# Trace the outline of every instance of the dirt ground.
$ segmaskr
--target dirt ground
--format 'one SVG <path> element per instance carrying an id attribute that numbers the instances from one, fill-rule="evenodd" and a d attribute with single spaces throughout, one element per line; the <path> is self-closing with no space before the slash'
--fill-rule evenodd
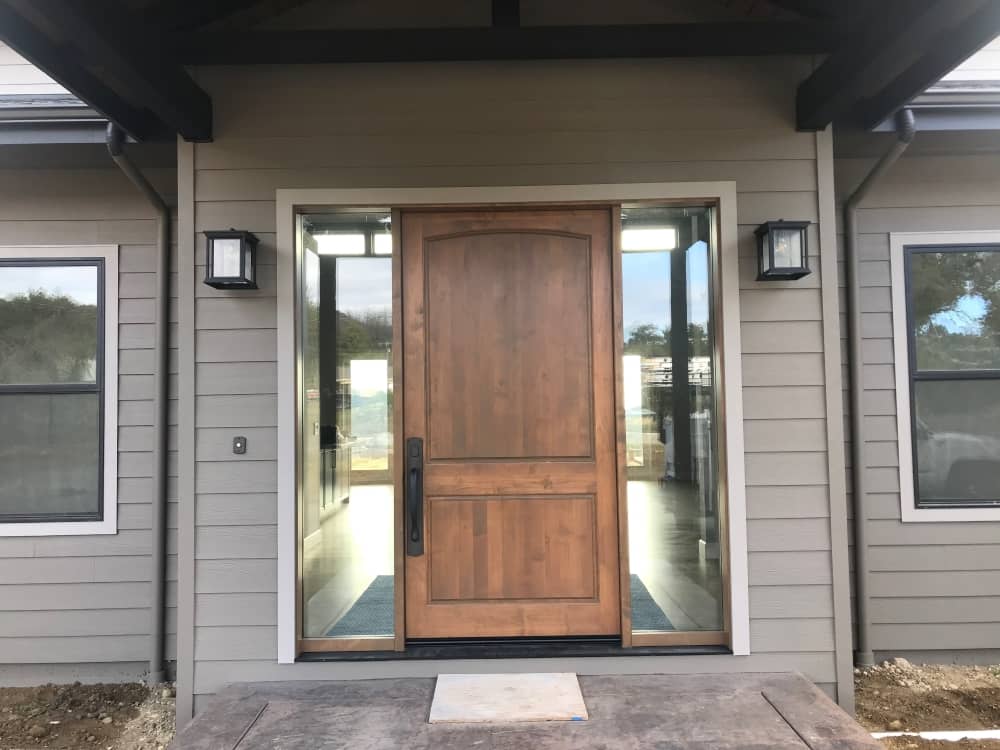
<path id="1" fill-rule="evenodd" d="M 904 659 L 897 659 L 856 673 L 857 719 L 871 731 L 908 731 L 1000 729 L 1000 666 L 912 665 Z M 930 741 L 912 737 L 902 737 L 882 740 L 888 748 L 950 748 L 954 750 L 1000 750 L 1000 741 L 965 740 L 960 742 Z"/>
<path id="2" fill-rule="evenodd" d="M 171 684 L 150 688 L 140 684 L 109 684 L 87 685 L 76 683 L 72 685 L 47 685 L 30 688 L 0 688 L 0 750 L 33 750 L 40 747 L 61 750 L 73 748 L 98 748 L 102 750 L 163 750 L 173 736 L 175 691 Z"/>

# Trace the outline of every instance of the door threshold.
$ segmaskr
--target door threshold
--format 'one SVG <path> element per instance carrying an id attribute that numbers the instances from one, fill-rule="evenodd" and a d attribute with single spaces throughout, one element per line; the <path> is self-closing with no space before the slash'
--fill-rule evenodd
<path id="1" fill-rule="evenodd" d="M 444 640 L 421 639 L 408 640 L 404 651 L 355 651 L 304 653 L 299 656 L 299 662 L 422 660 L 561 658 L 692 655 L 728 655 L 732 653 L 727 646 L 647 646 L 623 648 L 619 637 L 571 638 L 448 639 Z"/>

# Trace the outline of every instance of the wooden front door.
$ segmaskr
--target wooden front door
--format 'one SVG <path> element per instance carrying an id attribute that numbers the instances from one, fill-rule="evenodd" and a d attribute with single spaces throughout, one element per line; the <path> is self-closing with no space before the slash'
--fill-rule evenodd
<path id="1" fill-rule="evenodd" d="M 403 413 L 408 458 L 404 469 L 406 557 L 406 636 L 412 638 L 603 635 L 620 633 L 613 353 L 610 208 L 404 212 L 401 221 L 404 368 Z"/>

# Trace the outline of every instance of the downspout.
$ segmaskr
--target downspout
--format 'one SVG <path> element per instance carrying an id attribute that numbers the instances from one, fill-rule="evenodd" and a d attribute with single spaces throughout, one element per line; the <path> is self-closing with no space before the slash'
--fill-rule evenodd
<path id="1" fill-rule="evenodd" d="M 864 667 L 874 665 L 874 655 L 870 643 L 869 582 L 869 555 L 867 521 L 866 485 L 864 473 L 866 434 L 864 427 L 863 392 L 862 318 L 860 296 L 860 274 L 858 252 L 857 210 L 860 204 L 879 180 L 906 151 L 915 134 L 914 116 L 910 109 L 902 109 L 895 115 L 896 141 L 877 163 L 847 200 L 844 207 L 845 253 L 848 275 L 847 304 L 848 308 L 850 376 L 852 466 L 856 619 L 858 636 L 855 652 L 855 664 Z"/>
<path id="2" fill-rule="evenodd" d="M 164 658 L 165 583 L 166 567 L 167 408 L 169 312 L 170 209 L 162 198 L 124 152 L 125 133 L 116 125 L 111 123 L 107 127 L 106 144 L 113 161 L 146 198 L 157 212 L 155 338 L 154 349 L 153 442 L 153 488 L 151 529 L 152 589 L 148 683 L 153 686 L 165 681 Z"/>

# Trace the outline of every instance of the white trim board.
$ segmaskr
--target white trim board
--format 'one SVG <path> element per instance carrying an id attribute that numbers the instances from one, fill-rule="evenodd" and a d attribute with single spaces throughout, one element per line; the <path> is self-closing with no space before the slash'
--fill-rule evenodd
<path id="1" fill-rule="evenodd" d="M 296 448 L 295 213 L 301 209 L 358 206 L 376 206 L 398 208 L 426 205 L 512 205 L 599 202 L 710 200 L 719 203 L 720 310 L 722 347 L 721 376 L 726 410 L 722 428 L 727 461 L 727 487 L 731 639 L 733 655 L 742 656 L 750 654 L 749 584 L 743 419 L 736 183 L 731 181 L 697 182 L 448 188 L 280 189 L 276 190 L 278 370 L 278 561 L 277 634 L 278 664 L 295 663 L 297 628 L 296 618 L 297 494 Z"/>
<path id="2" fill-rule="evenodd" d="M 119 288 L 118 263 L 119 245 L 45 245 L 41 246 L 0 246 L 0 259 L 30 259 L 95 258 L 104 260 L 104 397 L 103 456 L 104 460 L 102 501 L 104 518 L 100 521 L 63 521 L 20 523 L 0 523 L 0 537 L 68 536 L 73 535 L 104 535 L 117 533 L 118 441 L 118 304 Z"/>
<path id="3" fill-rule="evenodd" d="M 982 244 L 1000 244 L 1000 230 L 994 231 L 967 231 L 908 233 L 900 232 L 890 233 L 890 257 L 892 322 L 897 424 L 897 435 L 901 516 L 902 522 L 969 522 L 1000 521 L 1000 508 L 917 508 L 915 504 L 915 490 L 913 478 L 913 449 L 909 418 L 911 411 L 909 387 L 909 360 L 907 326 L 904 251 L 907 246 Z"/>

